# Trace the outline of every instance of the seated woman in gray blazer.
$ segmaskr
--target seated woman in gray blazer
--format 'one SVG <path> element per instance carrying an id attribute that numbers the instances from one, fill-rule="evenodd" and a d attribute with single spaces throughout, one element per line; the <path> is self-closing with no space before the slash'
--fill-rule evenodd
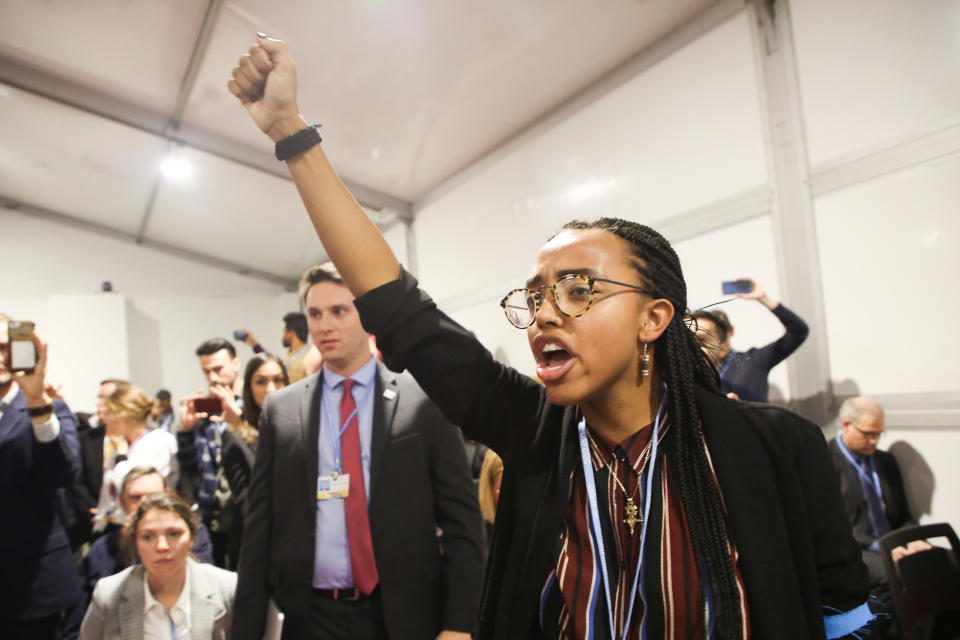
<path id="1" fill-rule="evenodd" d="M 226 638 L 230 628 L 237 577 L 235 573 L 195 561 L 188 556 L 196 530 L 197 516 L 181 498 L 168 493 L 158 493 L 146 497 L 125 527 L 123 537 L 126 544 L 134 545 L 142 564 L 132 566 L 115 575 L 101 579 L 97 584 L 80 630 L 80 640 L 167 638 L 202 640 Z"/>

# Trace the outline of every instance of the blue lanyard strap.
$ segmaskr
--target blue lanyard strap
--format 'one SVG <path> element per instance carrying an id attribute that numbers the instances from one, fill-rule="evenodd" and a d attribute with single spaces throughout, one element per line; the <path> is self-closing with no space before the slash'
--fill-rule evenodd
<path id="1" fill-rule="evenodd" d="M 328 397 L 328 393 L 325 387 L 323 391 L 321 401 L 325 411 L 329 428 L 326 430 L 329 436 L 331 442 L 333 457 L 333 465 L 338 474 L 342 471 L 341 448 L 340 438 L 350 423 L 357 415 L 360 409 L 366 402 L 375 385 L 376 379 L 367 384 L 363 396 L 356 403 L 354 410 L 347 418 L 339 428 L 335 426 L 337 423 L 333 414 Z M 342 392 L 347 393 L 345 387 Z M 357 384 L 361 383 L 353 381 Z"/>
<path id="2" fill-rule="evenodd" d="M 176 629 L 174 622 L 170 613 L 165 612 L 167 616 L 170 625 L 171 635 L 172 640 L 177 640 L 177 636 Z"/>
<path id="3" fill-rule="evenodd" d="M 600 566 L 604 590 L 606 598 L 610 637 L 616 640 L 613 616 L 613 604 L 610 597 L 609 579 L 602 531 L 599 518 L 599 510 L 593 466 L 588 444 L 585 418 L 580 420 L 578 427 L 578 433 L 588 504 L 587 514 L 591 529 L 591 536 L 594 541 L 597 554 L 596 563 Z M 640 498 L 644 509 L 644 518 L 642 523 L 639 556 L 632 584 L 628 609 L 624 625 L 623 639 L 627 637 L 638 588 L 646 611 L 647 602 L 640 580 L 644 565 L 643 560 L 651 505 L 660 427 L 666 403 L 666 386 L 664 383 L 664 394 L 659 407 L 653 428 L 650 457 L 644 480 L 645 492 Z M 594 603 L 591 607 L 591 627 L 599 582 L 594 568 Z M 646 621 L 645 616 L 641 626 L 641 637 L 646 638 Z"/>
<path id="4" fill-rule="evenodd" d="M 836 438 L 839 450 L 853 467 L 861 478 L 866 482 L 867 486 L 871 486 L 874 490 L 879 500 L 883 503 L 884 498 L 882 492 L 881 485 L 877 471 L 871 461 L 867 463 L 870 468 L 872 473 L 872 477 L 867 474 L 856 460 L 843 441 L 842 434 L 838 434 Z"/>

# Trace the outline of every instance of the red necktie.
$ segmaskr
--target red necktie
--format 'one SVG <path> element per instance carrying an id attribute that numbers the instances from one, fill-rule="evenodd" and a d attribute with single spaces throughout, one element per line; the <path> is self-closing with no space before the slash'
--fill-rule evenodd
<path id="1" fill-rule="evenodd" d="M 341 436 L 341 450 L 343 472 L 350 475 L 349 494 L 345 501 L 345 514 L 354 584 L 363 594 L 370 594 L 379 582 L 374 556 L 365 491 L 357 415 L 353 415 Z M 356 382 L 346 378 L 343 382 L 343 393 L 340 406 L 341 428 L 357 407 L 352 394 L 352 387 Z"/>

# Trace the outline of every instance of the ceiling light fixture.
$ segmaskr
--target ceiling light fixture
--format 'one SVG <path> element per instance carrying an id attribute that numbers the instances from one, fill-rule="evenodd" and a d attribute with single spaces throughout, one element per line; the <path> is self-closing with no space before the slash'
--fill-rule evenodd
<path id="1" fill-rule="evenodd" d="M 177 151 L 173 151 L 164 158 L 160 165 L 161 174 L 165 177 L 173 180 L 182 181 L 192 176 L 193 168 L 190 162 L 179 153 Z"/>

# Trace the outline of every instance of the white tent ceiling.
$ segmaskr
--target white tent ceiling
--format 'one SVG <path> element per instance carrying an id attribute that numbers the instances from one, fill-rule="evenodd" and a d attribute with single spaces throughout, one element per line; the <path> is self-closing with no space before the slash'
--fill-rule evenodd
<path id="1" fill-rule="evenodd" d="M 300 106 L 306 118 L 323 122 L 324 148 L 370 214 L 384 227 L 410 216 L 414 203 L 443 182 L 540 119 L 709 6 L 713 0 L 555 0 L 549 4 L 512 0 L 470 4 L 445 0 L 166 0 L 0 0 L 0 203 L 28 213 L 82 226 L 288 285 L 305 268 L 323 256 L 282 167 L 272 157 L 272 148 L 225 89 L 229 72 L 259 30 L 288 41 L 301 72 Z M 171 153 L 192 164 L 192 176 L 179 179 L 161 176 L 159 165 Z"/>

